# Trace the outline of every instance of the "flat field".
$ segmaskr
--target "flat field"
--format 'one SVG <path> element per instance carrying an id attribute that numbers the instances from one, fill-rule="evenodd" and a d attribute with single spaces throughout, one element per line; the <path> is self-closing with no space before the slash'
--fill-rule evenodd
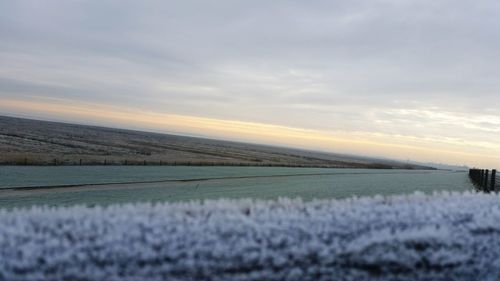
<path id="1" fill-rule="evenodd" d="M 25 166 L 5 166 L 0 168 L 0 208 L 26 207 L 34 205 L 67 206 L 76 204 L 95 205 L 104 205 L 134 202 L 172 202 L 228 198 L 276 199 L 285 197 L 290 198 L 300 198 L 304 200 L 323 199 L 336 199 L 357 196 L 408 194 L 418 191 L 429 193 L 440 191 L 458 191 L 473 190 L 466 173 L 462 172 L 416 170 L 376 169 L 293 168 L 281 167 L 196 167 L 174 166 Z"/>
<path id="2" fill-rule="evenodd" d="M 327 167 L 421 169 L 428 168 L 420 166 L 393 161 L 295 149 L 192 137 L 89 126 L 17 118 L 0 116 L 0 165 L 80 165 L 104 165 L 224 165 L 279 166 L 314 167 Z"/>

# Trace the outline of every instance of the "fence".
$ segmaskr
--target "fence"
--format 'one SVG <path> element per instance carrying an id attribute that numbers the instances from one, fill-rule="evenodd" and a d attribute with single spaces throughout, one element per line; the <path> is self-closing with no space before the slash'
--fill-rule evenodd
<path id="1" fill-rule="evenodd" d="M 107 158 L 95 159 L 69 159 L 64 158 L 36 159 L 32 159 L 25 157 L 10 161 L 0 162 L 0 166 L 5 165 L 32 166 L 228 166 L 263 167 L 282 167 L 305 168 L 353 168 L 353 166 L 340 163 L 288 163 L 266 162 L 233 162 L 211 161 L 190 161 L 186 160 L 182 161 L 177 161 L 142 159 L 129 160 L 127 159 L 111 159 Z M 366 164 L 360 168 L 387 169 L 391 169 L 391 166 L 380 164 Z"/>
<path id="2" fill-rule="evenodd" d="M 495 192 L 498 187 L 500 187 L 500 182 L 496 176 L 497 172 L 495 169 L 491 170 L 479 169 L 469 169 L 469 177 L 472 182 L 477 189 L 484 192 Z"/>

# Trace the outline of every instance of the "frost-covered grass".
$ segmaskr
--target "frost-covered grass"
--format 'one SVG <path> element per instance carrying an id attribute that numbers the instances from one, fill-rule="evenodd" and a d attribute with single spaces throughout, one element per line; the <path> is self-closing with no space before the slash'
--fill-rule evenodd
<path id="1" fill-rule="evenodd" d="M 331 201 L 304 202 L 297 200 L 259 201 L 245 200 L 158 204 L 148 204 L 101 207 L 38 208 L 10 211 L 0 211 L 0 280 L 500 280 L 500 197 L 496 195 L 465 193 L 439 193 L 431 196 L 420 194 L 406 196 L 365 198 Z"/>

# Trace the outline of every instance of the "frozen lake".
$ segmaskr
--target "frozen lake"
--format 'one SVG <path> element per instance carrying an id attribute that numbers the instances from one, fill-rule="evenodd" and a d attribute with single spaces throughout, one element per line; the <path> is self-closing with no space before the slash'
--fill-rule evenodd
<path id="1" fill-rule="evenodd" d="M 305 200 L 339 198 L 358 196 L 386 195 L 411 193 L 418 191 L 429 193 L 442 190 L 457 191 L 471 190 L 472 186 L 465 172 L 400 170 L 295 168 L 261 167 L 197 167 L 175 166 L 60 166 L 56 167 L 16 166 L 0 166 L 0 207 L 10 207 L 36 205 L 104 204 L 151 201 L 157 202 L 227 198 L 244 198 L 275 199 L 281 197 L 301 198 Z M 67 186 L 58 188 L 48 188 L 55 186 Z"/>

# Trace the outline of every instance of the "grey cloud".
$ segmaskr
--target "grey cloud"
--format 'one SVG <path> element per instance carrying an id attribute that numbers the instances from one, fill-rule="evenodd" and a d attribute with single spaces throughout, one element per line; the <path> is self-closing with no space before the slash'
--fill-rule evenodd
<path id="1" fill-rule="evenodd" d="M 425 127 L 418 132 L 399 124 L 404 117 L 384 114 L 391 109 L 430 109 L 469 114 L 496 113 L 495 108 L 500 102 L 500 66 L 495 60 L 500 56 L 500 2 L 486 0 L 399 1 L 379 0 L 373 1 L 46 1 L 5 1 L 0 4 L 0 55 L 10 58 L 17 72 L 10 65 L 0 64 L 0 96 L 7 96 L 8 88 L 24 92 L 28 86 L 13 85 L 12 80 L 18 79 L 29 83 L 30 94 L 44 96 L 64 96 L 70 99 L 139 106 L 173 113 L 271 123 L 292 126 L 334 130 L 388 131 L 413 135 L 425 134 Z M 70 89 L 52 89 L 47 86 L 59 82 Z M 382 125 L 374 121 L 374 116 L 386 118 L 388 122 Z M 425 124 L 432 121 L 418 116 L 412 117 Z M 441 134 L 455 135 L 443 126 Z M 20 57 L 33 58 L 21 62 Z M 432 134 L 440 130 L 432 127 Z M 22 79 L 16 76 L 22 72 Z"/>

